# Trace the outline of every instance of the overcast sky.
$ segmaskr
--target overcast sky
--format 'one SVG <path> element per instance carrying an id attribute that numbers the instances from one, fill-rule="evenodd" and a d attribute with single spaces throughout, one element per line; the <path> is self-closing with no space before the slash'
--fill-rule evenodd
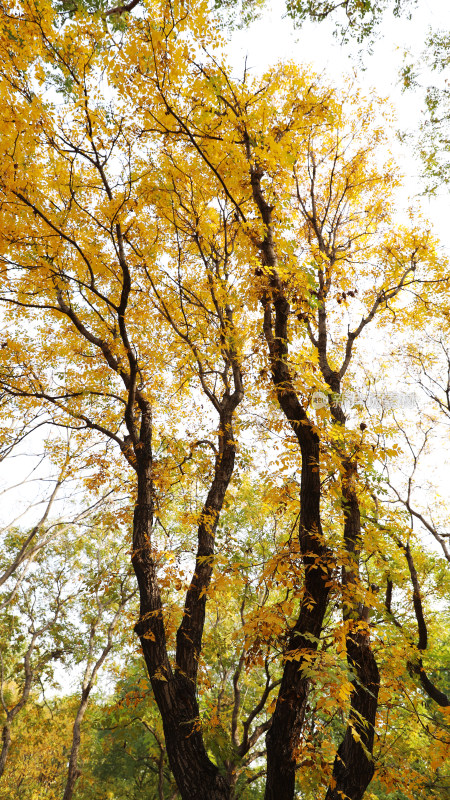
<path id="1" fill-rule="evenodd" d="M 330 82 L 339 84 L 340 76 L 354 74 L 359 84 L 367 90 L 374 89 L 378 95 L 389 97 L 396 110 L 399 128 L 403 130 L 417 130 L 424 108 L 424 92 L 402 91 L 399 73 L 407 51 L 411 53 L 410 61 L 417 59 L 424 48 L 425 40 L 429 28 L 450 30 L 450 3 L 445 0 L 419 0 L 410 21 L 404 18 L 396 19 L 391 13 L 386 14 L 370 56 L 364 46 L 364 70 L 358 58 L 358 44 L 342 45 L 332 33 L 334 26 L 333 20 L 317 23 L 305 22 L 301 28 L 296 30 L 291 21 L 283 12 L 284 6 L 282 0 L 270 0 L 260 20 L 247 29 L 235 32 L 231 44 L 231 58 L 236 69 L 241 69 L 246 56 L 248 68 L 261 71 L 280 60 L 291 59 L 300 64 L 309 64 L 313 70 L 325 74 Z M 424 214 L 434 221 L 436 232 L 450 250 L 450 228 L 448 221 L 449 196 L 445 189 L 437 199 L 421 199 Z M 400 159 L 402 170 L 407 177 L 407 192 L 413 197 L 421 188 L 419 180 L 420 164 L 406 145 L 396 146 L 396 157 Z"/>

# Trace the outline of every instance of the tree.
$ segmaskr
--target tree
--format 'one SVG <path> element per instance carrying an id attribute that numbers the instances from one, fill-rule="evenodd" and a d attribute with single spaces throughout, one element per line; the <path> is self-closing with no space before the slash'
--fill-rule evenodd
<path id="1" fill-rule="evenodd" d="M 71 446 L 70 439 L 65 441 L 58 438 L 56 440 L 48 439 L 45 443 L 45 452 L 25 477 L 16 478 L 16 482 L 2 489 L 2 495 L 21 488 L 25 502 L 23 506 L 2 529 L 3 538 L 2 557 L 0 564 L 0 587 L 7 586 L 7 591 L 2 598 L 0 609 L 9 604 L 19 589 L 20 585 L 40 551 L 51 543 L 54 538 L 62 535 L 64 531 L 77 525 L 89 524 L 94 516 L 111 501 L 111 489 L 99 498 L 85 497 L 86 503 L 84 507 L 76 505 L 70 510 L 67 496 L 74 492 L 73 476 L 77 473 L 77 461 L 79 456 Z M 24 531 L 19 526 L 20 520 L 32 514 L 33 508 L 42 506 L 43 510 L 34 524 Z M 30 486 L 32 482 L 50 484 L 50 491 L 46 485 L 43 498 L 28 498 Z M 44 463 L 53 470 L 56 465 L 57 474 L 39 477 L 38 468 Z M 14 446 L 21 443 L 24 436 L 31 432 L 22 427 L 14 441 Z M 54 507 L 57 503 L 64 504 L 66 516 L 54 515 Z M 8 443 L 4 458 L 11 458 L 12 448 Z M 48 425 L 48 420 L 41 419 L 39 425 Z M 66 497 L 59 496 L 64 488 L 66 492 Z M 80 458 L 83 464 L 85 454 Z"/>
<path id="2" fill-rule="evenodd" d="M 412 13 L 411 8 L 416 3 L 409 3 L 402 0 L 383 0 L 363 2 L 358 0 L 310 0 L 288 0 L 287 5 L 288 13 L 298 24 L 308 18 L 320 22 L 329 17 L 336 18 L 336 31 L 345 41 L 354 36 L 360 44 L 365 39 L 371 39 L 376 35 L 377 29 L 385 13 L 390 10 L 396 18 L 404 14 L 411 18 Z"/>
<path id="3" fill-rule="evenodd" d="M 70 735 L 71 709 L 68 703 L 57 707 L 48 700 L 48 705 L 32 702 L 28 703 L 23 713 L 15 720 L 13 741 L 9 755 L 4 778 L 0 783 L 0 797 L 4 800 L 30 800 L 39 795 L 54 800 L 61 797 L 61 776 L 67 768 L 67 754 L 61 744 L 64 739 Z"/>
<path id="4" fill-rule="evenodd" d="M 151 695 L 151 685 L 144 677 L 145 667 L 140 659 L 127 664 L 125 671 L 116 683 L 115 691 L 108 703 L 103 703 L 96 708 L 96 740 L 90 744 L 91 753 L 90 764 L 90 781 L 86 790 L 82 784 L 82 797 L 96 797 L 96 786 L 118 798 L 139 798 L 144 795 L 153 796 L 159 800 L 180 797 L 168 764 L 161 722 L 154 704 L 149 704 L 148 700 Z M 93 748 L 96 753 L 92 759 Z"/>
<path id="5" fill-rule="evenodd" d="M 82 640 L 86 647 L 80 646 L 75 658 L 82 669 L 81 690 L 74 720 L 66 783 L 62 800 L 71 800 L 74 794 L 76 783 L 82 773 L 79 767 L 79 757 L 81 741 L 81 728 L 98 675 L 113 649 L 126 635 L 126 625 L 121 637 L 119 628 L 128 618 L 123 614 L 137 590 L 130 587 L 130 569 L 124 566 L 123 552 L 116 553 L 111 541 L 121 532 L 111 525 L 110 537 L 100 526 L 96 536 L 91 536 L 85 553 L 81 553 L 81 563 L 87 588 L 87 596 L 83 597 L 82 585 L 80 594 L 85 606 L 78 611 L 79 616 L 84 624 L 84 629 L 79 632 L 77 638 Z"/>
<path id="6" fill-rule="evenodd" d="M 389 662 L 370 620 L 377 610 L 395 630 L 395 615 L 378 600 L 379 586 L 389 586 L 392 533 L 377 509 L 382 421 L 375 431 L 345 411 L 341 395 L 346 382 L 357 381 L 372 365 L 354 359 L 357 347 L 369 329 L 401 331 L 413 314 L 422 313 L 428 287 L 446 290 L 446 267 L 426 226 L 399 223 L 394 214 L 395 166 L 387 154 L 379 108 L 350 88 L 342 95 L 292 64 L 278 66 L 260 79 L 234 79 L 217 47 L 218 35 L 201 5 L 193 11 L 175 3 L 145 6 L 121 28 L 102 17 L 77 14 L 63 23 L 51 5 L 29 3 L 4 9 L 1 61 L 5 95 L 1 113 L 2 187 L 2 296 L 9 333 L 1 353 L 1 388 L 27 410 L 39 403 L 49 410 L 54 425 L 70 428 L 76 441 L 89 442 L 92 487 L 122 477 L 135 501 L 131 557 L 139 588 L 140 610 L 136 629 L 162 722 L 167 755 L 181 798 L 230 799 L 238 758 L 249 755 L 251 734 L 267 732 L 266 800 L 294 798 L 314 688 L 332 685 L 344 722 L 335 725 L 322 776 L 315 785 L 329 800 L 362 798 L 372 778 L 380 672 Z M 208 609 L 215 591 L 227 591 L 217 578 L 219 525 L 243 472 L 268 481 L 260 464 L 263 441 L 253 420 L 261 411 L 280 436 L 280 471 L 269 461 L 273 505 L 296 508 L 289 537 L 274 537 L 273 552 L 247 575 L 269 591 L 265 602 L 242 623 L 247 645 L 232 671 L 235 708 L 239 710 L 239 681 L 246 657 L 253 652 L 260 702 L 232 722 L 233 757 L 215 756 L 200 723 L 201 665 Z M 289 496 L 293 467 L 300 472 L 299 500 Z M 184 600 L 173 604 L 174 568 Z M 313 398 L 318 391 L 326 405 L 314 409 Z M 321 738 L 311 721 L 311 742 Z M 269 696 L 278 692 L 269 714 Z"/>
<path id="7" fill-rule="evenodd" d="M 66 798 L 72 797 L 76 782 L 81 774 L 79 759 L 82 724 L 98 675 L 113 649 L 124 648 L 129 637 L 127 607 L 137 590 L 130 587 L 130 567 L 122 548 L 116 548 L 118 528 L 105 514 L 92 521 L 88 535 L 80 535 L 76 525 L 42 548 L 7 605 L 2 621 L 1 694 L 5 718 L 3 722 L 3 747 L 1 755 L 1 778 L 6 770 L 5 781 L 10 781 L 8 766 L 10 749 L 15 743 L 11 733 L 17 726 L 16 718 L 28 713 L 33 728 L 33 717 L 27 707 L 34 706 L 36 716 L 46 728 L 46 688 L 55 689 L 59 683 L 54 671 L 60 673 L 63 664 L 67 663 L 81 675 L 79 697 L 72 699 L 71 706 L 76 705 L 73 715 L 71 736 L 60 742 L 60 750 L 68 755 L 59 766 L 66 773 L 64 782 L 58 773 L 58 783 Z"/>
<path id="8" fill-rule="evenodd" d="M 449 181 L 448 142 L 449 100 L 446 75 L 449 59 L 449 33 L 444 30 L 434 30 L 430 29 L 424 43 L 424 51 L 411 63 L 409 53 L 401 75 L 405 89 L 422 91 L 425 102 L 425 112 L 416 131 L 408 131 L 409 137 L 413 139 L 416 151 L 422 162 L 425 191 L 431 195 L 437 194 Z"/>
<path id="9" fill-rule="evenodd" d="M 0 652 L 0 695 L 2 710 L 2 747 L 0 755 L 0 779 L 4 774 L 12 742 L 12 730 L 17 717 L 22 714 L 34 690 L 54 661 L 60 658 L 64 649 L 65 634 L 68 626 L 68 607 L 72 598 L 70 587 L 71 580 L 68 574 L 65 549 L 54 557 L 50 574 L 39 561 L 36 569 L 22 581 L 13 603 L 9 601 L 2 620 L 2 648 Z"/>

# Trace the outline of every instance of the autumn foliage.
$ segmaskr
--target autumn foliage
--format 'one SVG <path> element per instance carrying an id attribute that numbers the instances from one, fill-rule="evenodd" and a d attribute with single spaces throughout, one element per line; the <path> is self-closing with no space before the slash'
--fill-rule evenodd
<path id="1" fill-rule="evenodd" d="M 402 441 L 412 441 L 415 422 L 367 396 L 414 361 L 415 332 L 426 321 L 447 326 L 448 266 L 430 229 L 415 209 L 399 213 L 401 177 L 389 150 L 389 113 L 378 98 L 365 96 L 349 81 L 340 91 L 299 65 L 281 63 L 263 75 L 235 74 L 226 62 L 226 46 L 205 3 L 143 2 L 135 14 L 75 11 L 43 1 L 1 4 L 0 253 L 3 342 L 0 349 L 0 380 L 6 409 L 27 420 L 40 413 L 50 436 L 45 446 L 93 503 L 106 494 L 121 498 L 117 513 L 98 505 L 92 524 L 110 554 L 88 546 L 76 574 L 90 566 L 99 616 L 74 610 L 87 643 L 102 631 L 102 643 L 85 652 L 80 698 L 70 697 L 53 721 L 36 699 L 36 720 L 51 731 L 40 759 L 56 765 L 57 778 L 41 778 L 31 758 L 22 797 L 180 797 L 184 800 L 247 799 L 440 797 L 448 732 L 444 721 L 450 703 L 443 640 L 448 573 L 445 546 L 440 557 L 412 524 L 411 497 L 391 499 L 389 470 L 403 464 Z M 27 679 L 17 667 L 6 699 L 3 768 L 19 775 L 25 703 L 10 717 Z M 129 654 L 115 668 L 115 695 L 90 697 L 99 669 L 118 644 Z M 15 532 L 4 557 L 12 563 L 26 533 Z M 53 753 L 64 736 L 69 774 Z M 137 583 L 132 585 L 123 559 L 129 552 Z M 69 430 L 74 459 L 59 443 Z M 129 611 L 137 584 L 140 609 Z M 21 664 L 23 645 L 17 640 L 14 658 Z M 69 714 L 76 722 L 68 744 Z M 46 794 L 32 794 L 40 780 Z"/>

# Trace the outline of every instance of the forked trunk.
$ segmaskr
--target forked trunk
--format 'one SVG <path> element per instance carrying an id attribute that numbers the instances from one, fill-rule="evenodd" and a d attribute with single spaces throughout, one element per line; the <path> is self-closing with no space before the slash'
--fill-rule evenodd
<path id="1" fill-rule="evenodd" d="M 172 668 L 167 654 L 161 602 L 156 573 L 156 566 L 152 557 L 152 540 L 153 510 L 151 477 L 148 470 L 138 473 L 138 499 L 135 512 L 133 562 L 140 590 L 140 618 L 135 628 L 139 637 L 157 705 L 162 719 L 166 748 L 170 766 L 183 800 L 230 800 L 230 789 L 225 778 L 221 776 L 217 767 L 208 757 L 203 741 L 200 725 L 199 710 L 195 694 L 195 688 L 191 681 Z"/>
<path id="2" fill-rule="evenodd" d="M 150 410 L 143 418 L 141 429 L 141 445 L 136 449 L 137 461 L 136 470 L 138 482 L 137 500 L 134 514 L 132 562 L 138 582 L 140 598 L 140 616 L 135 628 L 140 640 L 149 676 L 162 721 L 169 764 L 183 800 L 230 800 L 231 790 L 226 778 L 208 756 L 203 739 L 196 693 L 196 677 L 203 627 L 207 589 L 211 575 L 214 550 L 214 533 L 227 488 L 233 471 L 235 447 L 231 422 L 232 404 L 230 404 L 230 418 L 221 419 L 223 435 L 220 440 L 220 450 L 216 457 L 215 474 L 199 524 L 196 566 L 186 600 L 185 614 L 178 633 L 176 658 L 174 665 L 168 657 L 164 620 L 152 539 L 153 533 L 153 496 Z"/>

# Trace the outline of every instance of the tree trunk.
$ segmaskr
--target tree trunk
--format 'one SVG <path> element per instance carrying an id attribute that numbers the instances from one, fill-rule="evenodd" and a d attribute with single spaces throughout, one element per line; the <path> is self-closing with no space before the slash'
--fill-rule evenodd
<path id="1" fill-rule="evenodd" d="M 299 542 L 304 570 L 304 592 L 297 621 L 290 635 L 285 654 L 287 658 L 271 726 L 267 734 L 267 775 L 265 800 L 292 800 L 295 792 L 296 751 L 303 725 L 310 681 L 303 673 L 303 666 L 311 666 L 311 654 L 317 650 L 330 590 L 332 573 L 331 555 L 324 542 L 320 510 L 321 491 L 320 478 L 320 442 L 295 392 L 288 363 L 287 327 L 290 309 L 275 272 L 272 287 L 275 317 L 273 326 L 271 307 L 266 300 L 265 309 L 264 330 L 270 353 L 273 380 L 277 391 L 278 402 L 299 443 L 302 462 L 300 497 Z"/>
<path id="2" fill-rule="evenodd" d="M 265 800 L 292 800 L 295 794 L 296 752 L 303 724 L 309 688 L 309 680 L 303 673 L 303 665 L 311 666 L 310 654 L 317 650 L 330 590 L 331 578 L 329 553 L 323 543 L 320 519 L 320 475 L 318 467 L 319 449 L 318 442 L 314 442 L 312 448 L 302 447 L 301 512 L 299 538 L 305 572 L 304 594 L 297 621 L 288 643 L 287 655 L 296 653 L 296 657 L 286 661 L 279 693 L 271 725 L 267 735 L 267 775 Z"/>
<path id="3" fill-rule="evenodd" d="M 346 732 L 337 752 L 334 764 L 332 786 L 328 789 L 325 800 L 341 800 L 344 796 L 352 800 L 361 800 L 374 774 L 374 765 L 372 756 L 380 679 L 377 664 L 370 645 L 370 638 L 367 626 L 370 611 L 355 601 L 354 594 L 359 582 L 359 556 L 361 544 L 361 529 L 359 504 L 356 489 L 357 466 L 355 461 L 346 461 L 344 467 L 342 490 L 345 523 L 344 528 L 344 541 L 349 562 L 344 567 L 342 572 L 344 596 L 344 620 L 348 626 L 348 633 L 346 639 L 348 665 L 355 676 L 353 683 L 350 712 Z"/>
<path id="4" fill-rule="evenodd" d="M 302 463 L 300 497 L 299 543 L 305 575 L 304 592 L 297 621 L 289 637 L 282 680 L 271 725 L 266 736 L 267 748 L 267 774 L 265 800 L 293 800 L 295 791 L 296 752 L 304 720 L 310 680 L 303 674 L 303 666 L 311 666 L 311 654 L 317 650 L 330 590 L 332 573 L 330 553 L 324 542 L 320 512 L 321 489 L 320 480 L 320 441 L 298 397 L 294 384 L 289 363 L 288 332 L 290 309 L 277 269 L 277 258 L 272 226 L 272 208 L 265 200 L 261 186 L 262 170 L 251 165 L 251 181 L 253 196 L 265 226 L 265 235 L 261 245 L 262 264 L 270 269 L 269 285 L 261 300 L 264 310 L 264 333 L 268 345 L 273 383 L 276 389 L 278 402 L 299 443 Z"/>
<path id="5" fill-rule="evenodd" d="M 9 751 L 11 743 L 11 731 L 10 733 L 11 724 L 8 718 L 2 730 L 2 748 L 0 754 L 0 778 L 3 776 L 5 769 Z"/>
<path id="6" fill-rule="evenodd" d="M 132 562 L 138 581 L 140 596 L 140 618 L 134 629 L 139 637 L 157 705 L 161 715 L 169 764 L 183 800 L 230 800 L 230 789 L 228 782 L 208 756 L 203 741 L 196 692 L 196 673 L 206 599 L 203 586 L 207 587 L 212 570 L 214 534 L 218 516 L 234 466 L 234 458 L 228 459 L 227 442 L 222 442 L 216 461 L 216 481 L 212 484 L 199 528 L 199 552 L 206 546 L 210 555 L 208 570 L 203 577 L 207 584 L 199 585 L 199 566 L 208 564 L 208 559 L 197 555 L 197 565 L 185 603 L 194 610 L 190 621 L 194 623 L 191 642 L 184 634 L 188 623 L 180 626 L 177 648 L 183 651 L 185 670 L 192 670 L 192 675 L 181 669 L 178 662 L 173 669 L 168 656 L 161 600 L 155 563 L 152 554 L 153 500 L 152 466 L 150 428 L 146 436 L 144 419 L 141 433 L 142 447 L 137 450 L 138 463 L 136 469 L 138 481 L 137 499 L 134 517 Z M 208 530 L 201 529 L 211 517 L 207 513 L 207 504 L 213 495 L 218 504 L 212 527 L 207 525 Z M 229 428 L 228 444 L 234 449 L 231 424 Z M 200 594 L 201 598 L 200 608 L 196 604 Z M 227 467 L 225 476 L 221 468 Z"/>
<path id="7" fill-rule="evenodd" d="M 207 755 L 200 727 L 199 709 L 195 694 L 195 687 L 190 680 L 178 672 L 174 672 L 168 658 L 160 597 L 156 575 L 156 568 L 150 553 L 152 518 L 153 514 L 152 503 L 148 502 L 151 489 L 150 481 L 141 475 L 138 479 L 138 499 L 135 516 L 133 563 L 137 574 L 140 591 L 140 618 L 135 628 L 140 639 L 147 668 L 156 701 L 162 718 L 166 747 L 170 766 L 183 800 L 228 800 L 230 792 L 229 786 Z"/>
<path id="8" fill-rule="evenodd" d="M 377 664 L 371 649 L 368 635 L 360 632 L 351 634 L 347 637 L 347 650 L 348 662 L 356 676 L 353 687 L 349 720 L 345 735 L 338 749 L 333 770 L 333 788 L 329 788 L 326 795 L 326 800 L 342 800 L 342 797 L 347 797 L 351 800 L 361 800 L 374 775 L 374 765 L 372 756 L 374 740 L 374 729 L 380 680 Z"/>
<path id="9" fill-rule="evenodd" d="M 69 761 L 67 780 L 63 796 L 63 800 L 71 800 L 74 792 L 76 783 L 82 772 L 78 768 L 78 757 L 81 740 L 81 724 L 88 704 L 89 694 L 89 690 L 83 690 L 82 695 L 81 702 L 79 706 L 73 727 L 72 746 Z"/>

